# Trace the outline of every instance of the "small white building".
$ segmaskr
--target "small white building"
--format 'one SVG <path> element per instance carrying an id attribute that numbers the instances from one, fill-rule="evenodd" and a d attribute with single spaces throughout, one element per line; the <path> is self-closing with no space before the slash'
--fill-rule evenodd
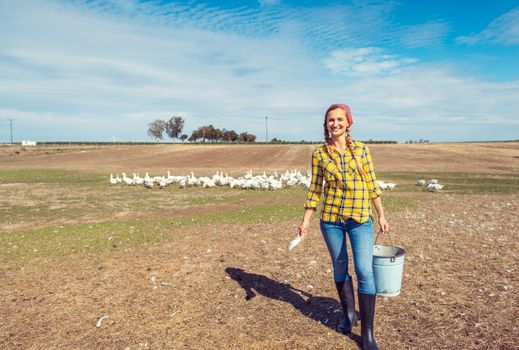
<path id="1" fill-rule="evenodd" d="M 36 141 L 24 140 L 22 140 L 21 143 L 22 146 L 36 146 Z"/>

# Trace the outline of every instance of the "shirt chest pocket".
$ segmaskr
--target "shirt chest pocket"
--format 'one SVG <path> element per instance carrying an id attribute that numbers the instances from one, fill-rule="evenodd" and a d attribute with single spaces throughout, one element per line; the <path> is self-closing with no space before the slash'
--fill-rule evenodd
<path id="1" fill-rule="evenodd" d="M 339 171 L 338 170 L 333 160 L 330 159 L 326 159 L 322 161 L 322 166 L 324 178 L 325 178 L 326 182 L 335 182 L 336 180 L 335 172 Z"/>
<path id="2" fill-rule="evenodd" d="M 357 164 L 354 158 L 352 157 L 348 157 L 350 158 L 346 160 L 346 169 L 349 175 L 360 175 Z M 367 165 L 366 160 L 362 155 L 362 153 L 357 153 L 356 151 L 356 158 L 358 159 L 364 173 L 368 172 L 367 171 Z"/>

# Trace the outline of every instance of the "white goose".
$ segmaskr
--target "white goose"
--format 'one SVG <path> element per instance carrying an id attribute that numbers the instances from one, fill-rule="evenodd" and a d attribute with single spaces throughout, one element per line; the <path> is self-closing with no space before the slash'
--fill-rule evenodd
<path id="1" fill-rule="evenodd" d="M 116 185 L 118 183 L 117 179 L 113 177 L 113 174 L 110 174 L 110 179 L 109 181 L 111 185 Z"/>
<path id="2" fill-rule="evenodd" d="M 125 184 L 129 185 L 133 185 L 133 181 L 132 179 L 127 177 L 125 173 L 123 171 L 122 175 L 122 179 Z"/>
<path id="3" fill-rule="evenodd" d="M 393 190 L 396 185 L 397 184 L 391 183 L 386 183 L 387 188 L 391 191 Z"/>
<path id="4" fill-rule="evenodd" d="M 167 179 L 163 177 L 163 178 L 158 181 L 159 187 L 162 188 L 166 187 L 168 184 L 168 183 Z"/>
<path id="5" fill-rule="evenodd" d="M 152 189 L 154 185 L 153 181 L 149 180 L 151 181 L 149 181 L 145 179 L 144 182 L 144 186 L 147 188 Z"/>
<path id="6" fill-rule="evenodd" d="M 430 183 L 427 188 L 428 191 L 431 192 L 436 192 L 442 189 L 444 186 L 440 184 L 436 183 Z"/>
<path id="7" fill-rule="evenodd" d="M 139 176 L 138 174 L 134 173 L 133 174 L 133 183 L 136 185 L 142 185 L 144 183 L 144 179 Z"/>
<path id="8" fill-rule="evenodd" d="M 191 172 L 191 176 L 188 176 L 187 182 L 187 186 L 196 186 L 198 185 L 198 181 L 196 177 L 195 177 L 193 172 Z"/>

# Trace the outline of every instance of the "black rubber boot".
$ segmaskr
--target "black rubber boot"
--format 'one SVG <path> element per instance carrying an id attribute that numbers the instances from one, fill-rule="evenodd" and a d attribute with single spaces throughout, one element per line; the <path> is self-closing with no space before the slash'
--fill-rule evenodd
<path id="1" fill-rule="evenodd" d="M 339 297 L 343 310 L 343 318 L 337 327 L 337 331 L 344 334 L 349 334 L 354 326 L 356 326 L 358 319 L 355 310 L 355 303 L 354 292 L 353 287 L 352 280 L 351 277 L 348 281 L 340 282 L 335 282 Z"/>
<path id="2" fill-rule="evenodd" d="M 374 316 L 375 312 L 376 294 L 366 294 L 358 293 L 361 321 L 361 334 L 362 350 L 379 350 L 375 340 L 373 332 Z"/>

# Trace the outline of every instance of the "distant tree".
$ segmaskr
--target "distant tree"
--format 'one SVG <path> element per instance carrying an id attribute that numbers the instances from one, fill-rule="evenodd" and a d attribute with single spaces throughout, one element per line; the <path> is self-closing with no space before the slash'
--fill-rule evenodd
<path id="1" fill-rule="evenodd" d="M 201 135 L 199 135 L 203 142 L 210 139 L 211 138 L 210 133 L 210 127 L 208 126 L 203 126 L 198 129 L 200 130 L 199 133 Z"/>
<path id="2" fill-rule="evenodd" d="M 205 133 L 204 134 L 207 139 L 212 142 L 218 139 L 218 132 L 216 128 L 212 125 L 208 125 L 210 126 L 205 126 L 205 130 L 204 128 Z"/>
<path id="3" fill-rule="evenodd" d="M 224 132 L 220 129 L 216 128 L 212 125 L 208 125 L 206 126 L 202 126 L 192 132 L 190 139 L 196 140 L 200 140 L 200 139 L 204 142 L 207 140 L 212 141 L 210 142 L 218 141 L 223 139 Z"/>
<path id="4" fill-rule="evenodd" d="M 233 130 L 225 130 L 224 128 L 223 135 L 223 140 L 226 141 L 235 142 L 239 139 L 239 135 Z"/>
<path id="5" fill-rule="evenodd" d="M 163 133 L 166 128 L 166 122 L 162 120 L 158 119 L 156 119 L 156 120 L 148 124 L 148 135 L 156 139 L 157 143 L 158 142 L 163 138 Z"/>
<path id="6" fill-rule="evenodd" d="M 248 134 L 247 132 L 244 132 L 240 134 L 238 140 L 241 142 L 248 142 L 252 143 L 255 142 L 256 138 L 256 136 L 252 134 Z"/>
<path id="7" fill-rule="evenodd" d="M 197 129 L 193 131 L 189 139 L 189 141 L 196 141 L 201 140 L 205 142 L 207 138 L 207 128 L 206 126 L 202 126 Z"/>
<path id="8" fill-rule="evenodd" d="M 192 132 L 191 136 L 187 139 L 190 141 L 197 141 L 201 140 L 203 142 L 209 141 L 212 142 L 223 141 L 234 142 L 238 141 L 243 142 L 255 142 L 256 136 L 252 134 L 245 132 L 238 134 L 233 130 L 220 129 L 216 128 L 212 125 L 205 125 L 207 126 L 202 126 Z"/>
<path id="9" fill-rule="evenodd" d="M 218 141 L 222 141 L 224 138 L 224 131 L 217 128 L 214 131 L 215 140 Z"/>
<path id="10" fill-rule="evenodd" d="M 173 116 L 167 123 L 166 121 L 166 125 L 165 129 L 168 135 L 173 139 L 179 138 L 179 136 L 182 132 L 184 125 L 184 119 L 178 116 Z"/>
<path id="11" fill-rule="evenodd" d="M 180 137 L 181 141 L 184 142 L 187 138 L 188 140 L 188 135 L 184 134 L 183 133 Z"/>

